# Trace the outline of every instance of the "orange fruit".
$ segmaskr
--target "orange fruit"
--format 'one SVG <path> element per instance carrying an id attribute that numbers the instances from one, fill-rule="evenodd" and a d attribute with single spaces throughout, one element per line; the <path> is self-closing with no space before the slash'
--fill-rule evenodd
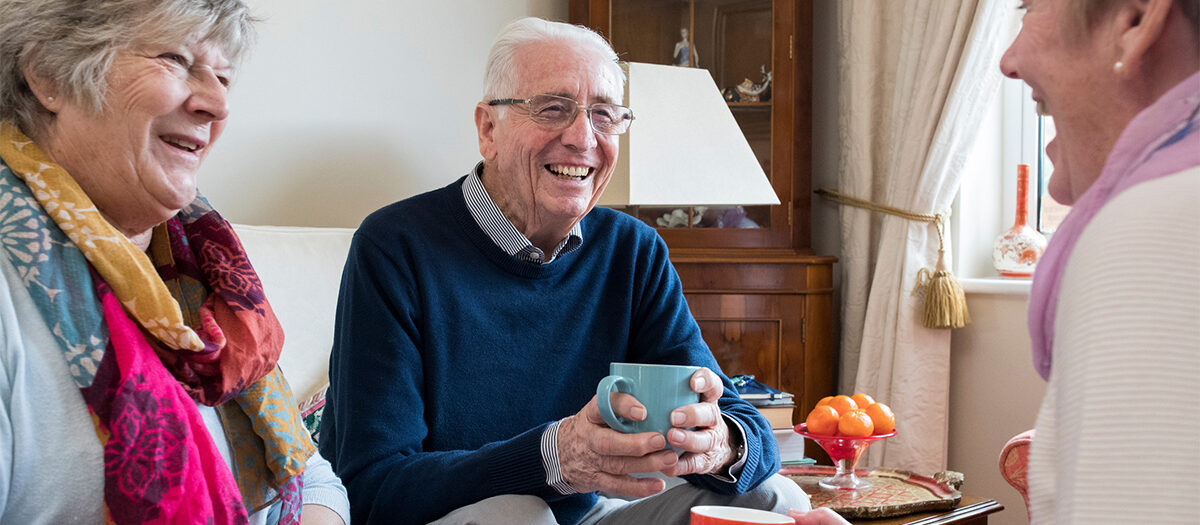
<path id="1" fill-rule="evenodd" d="M 831 407 L 822 405 L 816 407 L 810 412 L 805 421 L 809 433 L 820 435 L 836 435 L 839 424 L 839 416 L 836 410 Z"/>
<path id="2" fill-rule="evenodd" d="M 827 405 L 834 408 L 840 414 L 844 414 L 849 411 L 854 410 L 859 408 L 853 399 L 845 395 L 836 395 Z"/>
<path id="3" fill-rule="evenodd" d="M 895 429 L 895 416 L 890 407 L 882 403 L 874 403 L 866 407 L 865 411 L 871 419 L 874 425 L 874 434 L 883 434 L 891 432 Z"/>
<path id="4" fill-rule="evenodd" d="M 856 403 L 858 408 L 863 409 L 876 402 L 870 395 L 861 392 L 853 394 L 851 397 Z"/>
<path id="5" fill-rule="evenodd" d="M 854 409 L 844 413 L 839 417 L 838 426 L 838 434 L 849 437 L 866 437 L 871 435 L 874 431 L 874 425 L 871 418 L 864 409 Z"/>
<path id="6" fill-rule="evenodd" d="M 832 401 L 834 397 L 835 396 L 825 396 L 815 405 L 817 406 L 821 406 L 828 405 L 830 401 Z"/>

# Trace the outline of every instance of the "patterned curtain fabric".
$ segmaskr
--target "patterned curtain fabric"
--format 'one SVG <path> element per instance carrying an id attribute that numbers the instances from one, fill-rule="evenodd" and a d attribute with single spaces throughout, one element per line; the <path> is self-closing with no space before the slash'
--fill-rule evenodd
<path id="1" fill-rule="evenodd" d="M 1004 36 L 1017 10 L 1000 0 L 913 0 L 855 1 L 837 3 L 839 42 L 839 192 L 918 213 L 948 211 L 959 186 L 963 166 L 985 112 L 1000 88 L 999 60 L 1008 42 Z M 919 310 L 921 298 L 912 294 L 918 269 L 935 267 L 939 240 L 933 225 L 848 207 L 841 208 L 843 319 L 841 392 L 865 392 L 890 405 L 898 416 L 898 435 L 872 446 L 862 464 L 932 473 L 946 468 L 950 331 L 922 327 Z"/>

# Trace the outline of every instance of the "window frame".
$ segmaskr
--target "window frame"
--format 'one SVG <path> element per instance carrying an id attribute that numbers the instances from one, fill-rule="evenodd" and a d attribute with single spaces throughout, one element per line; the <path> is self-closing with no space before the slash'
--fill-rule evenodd
<path id="1" fill-rule="evenodd" d="M 1031 168 L 1031 190 L 1039 190 L 1038 198 L 1032 199 L 1028 208 L 1030 224 L 1037 224 L 1041 200 L 1038 164 L 1043 154 L 1039 133 L 1039 117 L 1036 113 L 1031 89 L 1020 80 L 1003 78 L 1001 92 L 984 118 L 974 146 L 964 165 L 964 176 L 952 208 L 951 237 L 954 248 L 954 272 L 964 279 L 1004 280 L 995 271 L 990 260 L 994 239 L 1015 223 L 1017 164 L 1028 164 Z"/>

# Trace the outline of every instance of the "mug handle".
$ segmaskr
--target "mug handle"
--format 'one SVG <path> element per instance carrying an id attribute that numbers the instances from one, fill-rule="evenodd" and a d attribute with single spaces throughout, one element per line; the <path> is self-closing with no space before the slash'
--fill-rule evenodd
<path id="1" fill-rule="evenodd" d="M 632 390 L 632 382 L 623 376 L 615 375 L 608 375 L 598 384 L 596 393 L 599 412 L 607 425 L 623 433 L 635 433 L 636 431 L 633 427 L 633 421 L 616 415 L 611 406 L 610 394 L 614 391 L 629 394 Z"/>

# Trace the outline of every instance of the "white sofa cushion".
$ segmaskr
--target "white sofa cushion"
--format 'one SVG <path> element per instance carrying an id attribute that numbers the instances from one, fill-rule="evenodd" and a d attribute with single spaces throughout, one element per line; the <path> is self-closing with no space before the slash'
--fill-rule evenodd
<path id="1" fill-rule="evenodd" d="M 324 390 L 328 383 L 328 367 L 333 335 L 334 318 L 342 271 L 354 229 L 301 227 L 259 226 L 232 224 L 263 284 L 266 297 L 284 329 L 285 341 L 279 364 L 290 384 L 297 401 L 303 403 Z"/>

